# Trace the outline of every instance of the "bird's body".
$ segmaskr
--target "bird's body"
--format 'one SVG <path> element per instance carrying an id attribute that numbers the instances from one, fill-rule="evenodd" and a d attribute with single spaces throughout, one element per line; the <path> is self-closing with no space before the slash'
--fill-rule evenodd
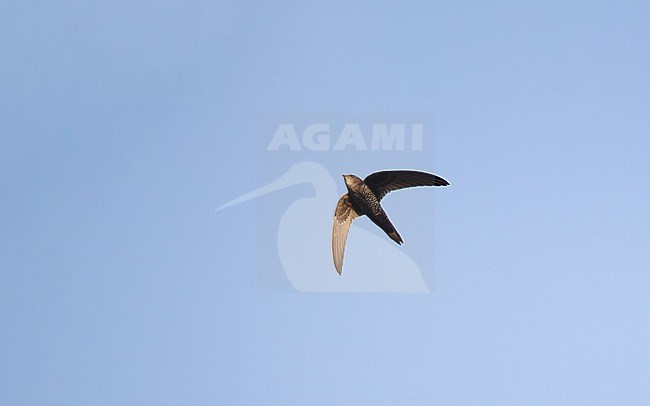
<path id="1" fill-rule="evenodd" d="M 375 224 L 379 227 L 392 239 L 397 243 L 401 245 L 403 241 L 395 229 L 381 205 L 377 195 L 359 178 L 354 175 L 346 175 L 346 184 L 348 191 L 348 196 L 353 208 L 359 216 L 365 215 Z"/>
<path id="2" fill-rule="evenodd" d="M 337 272 L 341 275 L 345 246 L 348 232 L 352 222 L 356 218 L 365 215 L 375 224 L 383 230 L 392 240 L 401 245 L 403 240 L 389 219 L 386 213 L 381 206 L 380 201 L 389 191 L 418 186 L 445 186 L 450 185 L 447 181 L 436 175 L 424 172 L 423 171 L 386 171 L 376 172 L 368 176 L 363 180 L 354 175 L 343 175 L 348 192 L 340 198 L 335 212 L 332 236 L 332 249 L 334 262 Z"/>

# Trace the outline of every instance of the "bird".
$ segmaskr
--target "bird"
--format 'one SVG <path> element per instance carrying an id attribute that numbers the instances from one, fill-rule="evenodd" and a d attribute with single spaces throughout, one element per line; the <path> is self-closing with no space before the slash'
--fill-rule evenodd
<path id="1" fill-rule="evenodd" d="M 342 175 L 348 192 L 339 198 L 335 211 L 332 232 L 332 252 L 335 268 L 338 274 L 342 276 L 344 254 L 347 237 L 351 225 L 354 220 L 365 215 L 399 245 L 403 244 L 403 239 L 394 227 L 380 203 L 389 192 L 406 188 L 422 186 L 448 186 L 449 182 L 436 174 L 412 170 L 388 170 L 371 173 L 363 180 L 352 174 Z"/>
<path id="2" fill-rule="evenodd" d="M 260 179 L 271 179 L 269 184 L 260 184 L 258 188 L 221 205 L 216 211 L 227 210 L 254 200 L 259 223 L 257 234 L 256 255 L 260 266 L 258 274 L 261 289 L 285 289 L 287 281 L 290 289 L 300 292 L 366 292 L 425 293 L 430 291 L 419 264 L 408 253 L 401 250 L 390 240 L 360 227 L 352 226 L 356 247 L 370 247 L 374 251 L 372 256 L 352 256 L 346 259 L 346 266 L 356 270 L 342 278 L 335 272 L 331 272 L 331 248 L 329 244 L 331 228 L 331 205 L 339 196 L 335 179 L 327 168 L 319 162 L 301 161 L 291 164 L 284 173 L 277 177 L 270 173 Z M 288 200 L 284 190 L 294 189 Z M 274 261 L 278 262 L 279 268 L 273 266 Z M 311 193 L 305 196 L 308 189 Z M 399 274 L 393 271 L 399 269 Z"/>

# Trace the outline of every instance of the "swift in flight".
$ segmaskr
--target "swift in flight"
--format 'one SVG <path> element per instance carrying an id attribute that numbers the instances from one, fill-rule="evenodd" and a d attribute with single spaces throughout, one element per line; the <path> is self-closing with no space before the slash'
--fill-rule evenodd
<path id="1" fill-rule="evenodd" d="M 448 186 L 449 184 L 446 180 L 436 175 L 424 172 L 407 170 L 391 170 L 372 173 L 363 180 L 354 175 L 343 175 L 348 192 L 340 198 L 335 210 L 332 233 L 332 252 L 335 267 L 340 276 L 342 272 L 344 254 L 347 237 L 352 222 L 357 218 L 366 215 L 370 220 L 384 231 L 392 240 L 400 245 L 404 242 L 379 203 L 388 192 L 405 188 L 421 186 Z"/>

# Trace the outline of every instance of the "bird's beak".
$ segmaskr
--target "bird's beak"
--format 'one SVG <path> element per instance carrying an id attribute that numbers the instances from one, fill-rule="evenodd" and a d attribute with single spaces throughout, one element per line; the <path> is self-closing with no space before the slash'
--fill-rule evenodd
<path id="1" fill-rule="evenodd" d="M 291 186 L 305 182 L 305 180 L 295 171 L 290 170 L 282 176 L 274 181 L 257 189 L 243 195 L 220 206 L 216 211 L 222 210 L 229 207 L 242 203 L 249 200 L 257 198 L 270 193 L 284 189 Z"/>

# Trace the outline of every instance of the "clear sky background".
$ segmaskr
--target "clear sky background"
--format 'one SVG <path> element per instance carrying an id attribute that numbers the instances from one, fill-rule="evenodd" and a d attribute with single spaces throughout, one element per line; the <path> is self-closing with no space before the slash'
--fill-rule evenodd
<path id="1" fill-rule="evenodd" d="M 406 4 L 190 2 L 122 2 L 3 2 L 0 11 L 0 399 L 2 405 L 321 404 L 528 405 L 646 405 L 650 396 L 650 188 L 648 183 L 650 142 L 650 5 L 646 2 L 436 2 L 427 6 Z M 431 295 L 261 293 L 256 286 L 254 203 L 215 213 L 217 206 L 255 188 L 255 122 L 257 115 L 274 112 L 367 112 L 434 113 L 436 121 L 435 169 L 453 184 L 436 197 L 436 287 Z"/>

